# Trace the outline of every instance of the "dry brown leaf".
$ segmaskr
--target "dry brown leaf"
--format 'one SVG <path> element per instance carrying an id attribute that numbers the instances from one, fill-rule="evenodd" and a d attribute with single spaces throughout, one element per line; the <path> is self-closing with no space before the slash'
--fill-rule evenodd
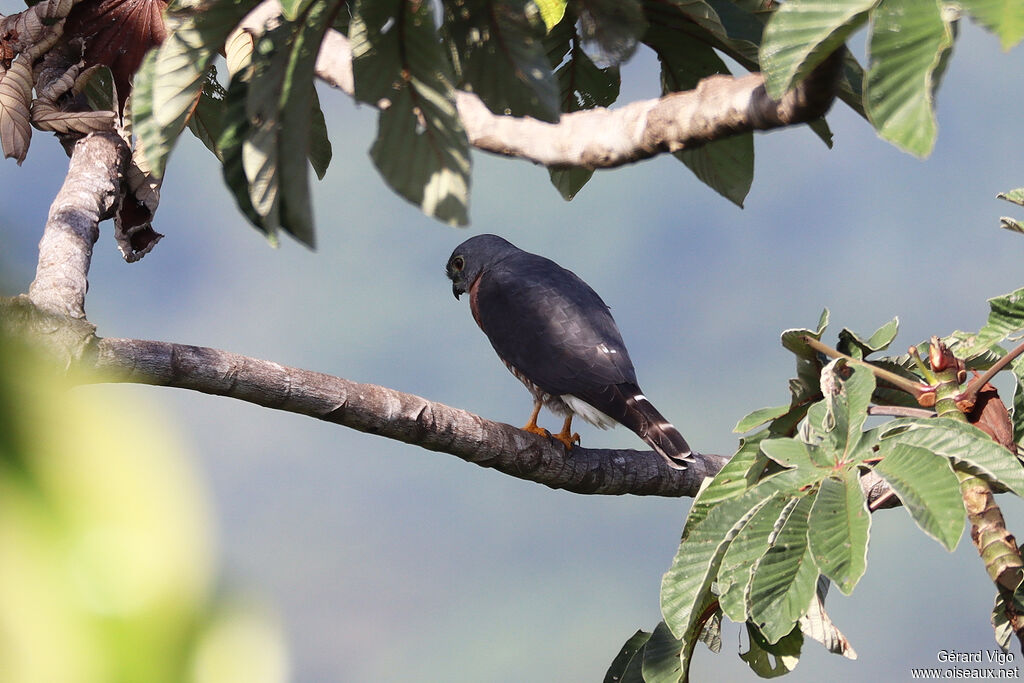
<path id="1" fill-rule="evenodd" d="M 27 153 L 31 137 L 30 114 L 32 83 L 31 60 L 23 53 L 17 57 L 0 80 L 0 142 L 5 158 L 15 158 L 18 164 L 22 163 Z"/>
<path id="2" fill-rule="evenodd" d="M 69 38 L 80 38 L 84 40 L 85 48 L 84 57 L 87 65 L 105 65 L 111 68 L 119 99 L 119 103 L 122 108 L 131 90 L 132 77 L 149 49 L 160 44 L 166 35 L 163 13 L 168 0 L 92 0 L 77 5 L 69 14 L 66 21 L 65 32 Z"/>
<path id="3" fill-rule="evenodd" d="M 155 213 L 159 203 L 161 181 L 144 168 L 145 164 L 138 153 L 133 153 L 133 159 L 128 168 L 126 179 L 130 193 L 136 197 L 151 213 Z"/>
<path id="4" fill-rule="evenodd" d="M 111 111 L 86 111 L 82 112 L 62 111 L 55 107 L 52 103 L 42 100 L 36 100 L 32 107 L 32 123 L 37 129 L 59 133 L 76 133 L 85 134 L 113 130 L 115 123 L 115 114 Z"/>
<path id="5" fill-rule="evenodd" d="M 78 74 L 81 69 L 81 64 L 72 66 L 57 78 L 50 81 L 41 91 L 37 90 L 37 101 L 40 101 L 51 104 L 55 104 L 58 99 L 73 87 Z"/>

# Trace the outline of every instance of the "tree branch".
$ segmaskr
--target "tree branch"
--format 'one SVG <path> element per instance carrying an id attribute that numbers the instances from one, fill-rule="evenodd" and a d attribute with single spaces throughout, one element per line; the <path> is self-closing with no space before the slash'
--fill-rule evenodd
<path id="1" fill-rule="evenodd" d="M 326 374 L 299 369 L 215 349 L 154 341 L 102 338 L 95 344 L 92 366 L 102 373 L 95 381 L 123 381 L 175 387 L 238 399 L 269 408 L 293 412 L 452 455 L 518 478 L 577 493 L 615 495 L 627 494 L 675 497 L 695 496 L 704 478 L 713 475 L 728 461 L 724 456 L 695 454 L 696 461 L 683 471 L 671 468 L 653 451 L 592 449 L 577 447 L 567 454 L 560 443 L 459 409 L 384 387 L 354 382 Z"/>
<path id="2" fill-rule="evenodd" d="M 703 79 L 695 90 L 669 94 L 660 98 L 638 101 L 613 109 L 598 108 L 563 114 L 557 123 L 548 123 L 529 118 L 493 114 L 476 94 L 456 90 L 456 106 L 470 143 L 481 150 L 556 167 L 614 168 L 667 152 L 675 152 L 743 132 L 772 129 L 812 121 L 827 113 L 837 91 L 845 50 L 841 48 L 823 61 L 807 78 L 777 102 L 767 96 L 761 74 L 756 73 L 741 77 L 713 76 Z M 333 29 L 327 32 L 316 62 L 316 75 L 332 86 L 354 96 L 351 47 L 347 38 Z M 278 0 L 266 0 L 241 21 L 239 28 L 259 35 L 280 20 L 281 8 Z"/>
<path id="3" fill-rule="evenodd" d="M 125 142 L 115 133 L 96 133 L 84 137 L 75 144 L 65 181 L 52 204 L 40 244 L 36 276 L 28 291 L 29 300 L 44 312 L 85 320 L 84 300 L 88 285 L 87 279 L 93 246 L 98 238 L 98 223 L 112 216 L 118 204 L 121 182 L 130 154 Z"/>

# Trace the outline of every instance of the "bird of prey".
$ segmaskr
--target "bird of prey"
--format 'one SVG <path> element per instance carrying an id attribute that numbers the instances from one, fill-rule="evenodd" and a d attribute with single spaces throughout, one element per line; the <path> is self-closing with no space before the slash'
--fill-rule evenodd
<path id="1" fill-rule="evenodd" d="M 535 400 L 532 413 L 523 430 L 549 436 L 536 422 L 542 404 L 566 418 L 561 432 L 555 436 L 570 450 L 579 437 L 570 430 L 574 414 L 603 429 L 620 422 L 634 432 L 677 469 L 683 469 L 693 454 L 680 432 L 659 413 L 638 386 L 633 365 L 610 310 L 597 293 L 575 274 L 544 257 L 523 251 L 501 237 L 485 234 L 470 238 L 455 248 L 445 267 L 456 299 L 468 291 L 472 315 L 510 371 L 529 389 Z"/>

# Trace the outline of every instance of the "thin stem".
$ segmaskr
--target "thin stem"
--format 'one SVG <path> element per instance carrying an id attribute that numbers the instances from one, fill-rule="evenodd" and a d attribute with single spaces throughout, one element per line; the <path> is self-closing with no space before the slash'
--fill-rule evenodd
<path id="1" fill-rule="evenodd" d="M 813 349 L 831 358 L 843 358 L 849 363 L 867 368 L 877 377 L 907 392 L 917 399 L 924 394 L 929 392 L 930 388 L 927 384 L 913 382 L 897 374 L 862 360 L 854 358 L 831 347 L 808 335 L 804 335 L 803 340 Z"/>
<path id="2" fill-rule="evenodd" d="M 1022 343 L 1005 355 L 993 364 L 985 373 L 971 381 L 965 391 L 960 395 L 959 400 L 972 400 L 980 389 L 994 377 L 999 372 L 1024 352 L 1024 343 Z"/>

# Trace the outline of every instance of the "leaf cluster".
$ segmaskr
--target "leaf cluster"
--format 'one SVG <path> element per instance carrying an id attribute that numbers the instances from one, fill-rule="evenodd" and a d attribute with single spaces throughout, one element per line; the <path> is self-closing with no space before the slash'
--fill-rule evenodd
<path id="1" fill-rule="evenodd" d="M 702 489 L 690 510 L 674 560 L 663 578 L 661 590 L 662 623 L 649 635 L 641 631 L 628 641 L 611 666 L 606 681 L 684 681 L 697 641 L 718 643 L 721 616 L 746 625 L 750 649 L 740 656 L 762 677 L 786 673 L 797 665 L 804 638 L 816 639 L 833 652 L 855 658 L 853 648 L 824 612 L 824 598 L 831 583 L 848 596 L 865 573 L 872 517 L 861 478 L 871 472 L 889 487 L 921 530 L 952 552 L 962 535 L 966 516 L 960 479 L 976 476 L 993 489 L 1024 496 L 1024 466 L 1013 453 L 966 419 L 902 417 L 869 426 L 869 406 L 907 406 L 909 396 L 874 374 L 879 368 L 926 385 L 935 377 L 909 355 L 868 358 L 889 348 L 898 331 L 896 318 L 865 338 L 843 328 L 837 347 L 846 356 L 829 361 L 806 340 L 820 340 L 829 323 L 826 310 L 814 329 L 786 330 L 781 343 L 797 357 L 797 377 L 790 381 L 790 404 L 755 411 L 738 422 L 736 432 L 749 432 L 730 462 Z M 997 345 L 1024 326 L 1024 288 L 991 300 L 988 323 L 976 334 L 958 332 L 943 340 L 970 366 L 987 368 L 1006 353 Z M 1017 438 L 1024 430 L 1021 364 L 1012 365 L 1016 388 L 1012 423 Z M 1010 636 L 1004 619 L 995 621 L 998 642 L 1005 647 Z"/>
<path id="2" fill-rule="evenodd" d="M 860 27 L 870 26 L 868 71 L 848 55 L 839 97 L 867 118 L 883 137 L 916 154 L 927 154 L 935 141 L 934 97 L 956 36 L 956 22 L 964 11 L 999 36 L 1006 49 L 1024 37 L 1024 15 L 1020 9 L 997 10 L 995 3 L 892 0 L 791 0 L 783 4 L 721 0 L 441 0 L 434 4 L 409 0 L 292 0 L 282 3 L 283 17 L 254 42 L 234 30 L 256 0 L 177 0 L 169 5 L 167 41 L 147 55 L 136 77 L 136 130 L 153 172 L 161 177 L 170 150 L 186 123 L 222 161 L 225 180 L 244 215 L 272 238 L 280 227 L 311 246 L 314 236 L 306 159 L 322 179 L 330 159 L 330 146 L 312 82 L 318 50 L 329 30 L 342 32 L 350 39 L 355 98 L 379 109 L 377 136 L 369 151 L 378 171 L 395 192 L 445 224 L 467 224 L 471 175 L 470 144 L 459 113 L 459 91 L 475 94 L 494 114 L 556 122 L 565 114 L 615 104 L 621 91 L 619 66 L 642 46 L 657 55 L 662 94 L 693 89 L 702 78 L 730 73 L 726 57 L 748 70 L 764 70 L 768 94 L 777 99 L 798 83 Z M 673 152 L 700 180 L 741 206 L 751 186 L 754 165 L 753 134 L 744 133 Z M 575 196 L 593 175 L 592 167 L 551 167 L 551 181 L 566 200 Z M 212 59 L 226 44 L 232 75 L 226 94 L 209 88 Z M 810 126 L 830 146 L 832 134 L 823 118 Z M 230 63 L 238 45 L 248 41 L 244 65 Z"/>

